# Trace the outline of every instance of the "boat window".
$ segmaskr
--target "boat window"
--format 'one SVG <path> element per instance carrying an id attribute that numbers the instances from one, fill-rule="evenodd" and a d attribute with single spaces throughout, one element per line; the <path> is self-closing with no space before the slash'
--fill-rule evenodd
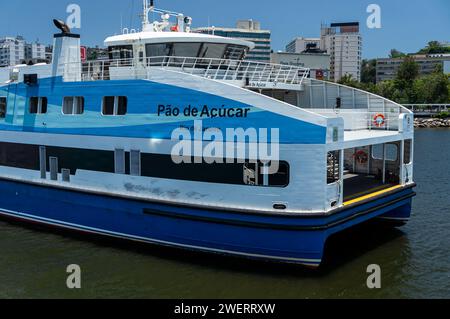
<path id="1" fill-rule="evenodd" d="M 119 60 L 132 59 L 133 57 L 133 49 L 132 45 L 127 45 L 123 46 L 113 46 L 109 47 L 109 58 L 112 60 Z"/>
<path id="2" fill-rule="evenodd" d="M 163 57 L 170 56 L 171 54 L 172 48 L 172 44 L 170 43 L 164 43 L 160 44 L 147 44 L 146 47 L 146 54 L 147 58 L 151 58 L 149 62 L 152 63 L 160 63 L 164 61 Z M 155 57 L 159 57 L 156 60 Z"/>
<path id="3" fill-rule="evenodd" d="M 386 144 L 386 160 L 394 162 L 397 161 L 398 157 L 398 149 L 397 145 L 393 144 Z M 372 158 L 376 160 L 383 160 L 384 156 L 383 152 L 384 152 L 383 148 L 383 144 L 378 144 L 380 145 L 376 145 L 372 146 Z"/>
<path id="4" fill-rule="evenodd" d="M 0 118 L 4 118 L 6 117 L 7 109 L 7 98 L 5 97 L 0 97 Z"/>
<path id="5" fill-rule="evenodd" d="M 47 107 L 48 101 L 46 97 L 32 97 L 30 98 L 29 107 L 29 113 L 32 114 L 43 114 L 47 113 Z"/>
<path id="6" fill-rule="evenodd" d="M 107 96 L 103 98 L 102 110 L 102 114 L 106 116 L 121 116 L 126 115 L 127 111 L 127 97 L 123 96 Z"/>
<path id="7" fill-rule="evenodd" d="M 411 164 L 412 160 L 412 140 L 410 139 L 404 141 L 404 164 Z"/>
<path id="8" fill-rule="evenodd" d="M 174 43 L 173 46 L 172 56 L 189 57 L 198 57 L 200 49 L 201 43 Z"/>
<path id="9" fill-rule="evenodd" d="M 226 46 L 225 44 L 208 43 L 204 43 L 202 47 L 201 51 L 199 55 L 200 58 L 205 58 L 222 59 L 224 55 Z"/>
<path id="10" fill-rule="evenodd" d="M 225 52 L 224 58 L 227 59 L 235 60 L 239 60 L 243 58 L 246 50 L 246 47 L 237 45 L 228 45 Z"/>
<path id="11" fill-rule="evenodd" d="M 267 180 L 266 178 L 267 183 L 265 185 L 265 179 L 262 173 L 263 163 L 259 161 L 257 162 L 248 162 L 244 164 L 243 169 L 244 185 L 255 186 L 283 187 L 287 187 L 289 184 L 289 180 L 290 170 L 288 162 L 282 161 L 278 162 L 278 171 L 273 174 L 269 174 Z M 270 166 L 270 163 L 267 164 Z"/>
<path id="12" fill-rule="evenodd" d="M 68 115 L 76 115 L 83 114 L 84 112 L 84 97 L 64 97 L 63 104 L 63 108 L 62 110 L 63 114 Z"/>

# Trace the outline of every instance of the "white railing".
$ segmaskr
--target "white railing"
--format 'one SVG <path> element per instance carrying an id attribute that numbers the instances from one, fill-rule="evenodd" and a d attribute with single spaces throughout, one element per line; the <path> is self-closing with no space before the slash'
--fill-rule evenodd
<path id="1" fill-rule="evenodd" d="M 421 113 L 438 114 L 442 112 L 448 112 L 450 109 L 450 104 L 447 104 L 443 103 L 445 104 L 404 104 L 403 106 L 415 113 Z"/>
<path id="2" fill-rule="evenodd" d="M 294 85 L 300 85 L 309 76 L 309 69 L 292 66 L 237 60 L 182 57 L 168 57 L 163 56 L 144 59 L 98 60 L 81 63 L 81 77 L 82 81 L 92 81 L 134 78 L 143 79 L 148 78 L 151 73 L 152 68 L 170 69 L 189 74 L 203 77 L 214 80 L 235 81 L 243 81 L 246 86 L 253 86 L 258 87 L 265 83 L 278 83 Z M 67 64 L 67 68 L 72 69 Z"/>

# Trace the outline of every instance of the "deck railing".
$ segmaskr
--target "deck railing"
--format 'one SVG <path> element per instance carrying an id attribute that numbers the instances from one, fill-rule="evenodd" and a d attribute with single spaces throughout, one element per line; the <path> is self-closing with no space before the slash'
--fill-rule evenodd
<path id="1" fill-rule="evenodd" d="M 148 78 L 151 74 L 152 68 L 170 69 L 176 71 L 207 78 L 215 80 L 238 81 L 245 81 L 245 85 L 250 86 L 258 86 L 259 83 L 279 83 L 295 85 L 300 85 L 309 76 L 309 69 L 293 66 L 246 61 L 223 59 L 180 57 L 172 57 L 161 56 L 156 57 L 137 59 L 125 59 L 89 61 L 81 63 L 81 81 L 93 81 L 135 78 L 142 79 Z"/>

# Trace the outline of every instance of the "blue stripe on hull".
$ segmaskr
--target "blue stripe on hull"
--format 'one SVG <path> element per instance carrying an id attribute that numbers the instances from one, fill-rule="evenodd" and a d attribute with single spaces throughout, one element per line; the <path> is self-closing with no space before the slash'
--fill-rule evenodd
<path id="1" fill-rule="evenodd" d="M 297 217 L 252 215 L 240 213 L 220 212 L 176 207 L 70 191 L 8 181 L 0 181 L 0 215 L 66 228 L 145 242 L 247 257 L 302 264 L 310 266 L 318 266 L 321 262 L 326 239 L 332 234 L 401 207 L 410 207 L 411 199 L 400 199 L 411 189 L 382 199 L 386 204 L 398 197 L 396 202 L 379 209 L 373 208 L 381 203 L 375 201 L 331 216 L 313 217 Z M 368 209 L 368 213 L 361 214 Z"/>

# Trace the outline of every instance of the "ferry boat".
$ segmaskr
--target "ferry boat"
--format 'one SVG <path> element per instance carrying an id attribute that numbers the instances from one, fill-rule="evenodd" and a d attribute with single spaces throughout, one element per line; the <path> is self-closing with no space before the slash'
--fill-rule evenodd
<path id="1" fill-rule="evenodd" d="M 128 31 L 106 38 L 105 45 L 109 51 L 109 60 L 81 61 L 80 36 L 72 33 L 65 23 L 54 20 L 61 32 L 54 35 L 52 64 L 21 65 L 0 69 L 0 216 L 69 230 L 192 250 L 317 267 L 322 263 L 326 242 L 334 234 L 373 219 L 402 224 L 409 220 L 415 185 L 413 177 L 413 114 L 401 105 L 376 95 L 334 83 L 310 78 L 308 68 L 247 61 L 244 56 L 256 46 L 252 42 L 191 32 L 192 19 L 181 14 L 157 9 L 145 0 L 142 31 Z M 188 148 L 180 162 L 173 152 L 181 143 Z M 149 14 L 161 14 L 161 20 L 150 22 Z M 268 146 L 276 156 L 260 151 Z M 223 135 L 223 144 L 213 144 Z M 256 132 L 258 140 L 250 136 Z"/>

